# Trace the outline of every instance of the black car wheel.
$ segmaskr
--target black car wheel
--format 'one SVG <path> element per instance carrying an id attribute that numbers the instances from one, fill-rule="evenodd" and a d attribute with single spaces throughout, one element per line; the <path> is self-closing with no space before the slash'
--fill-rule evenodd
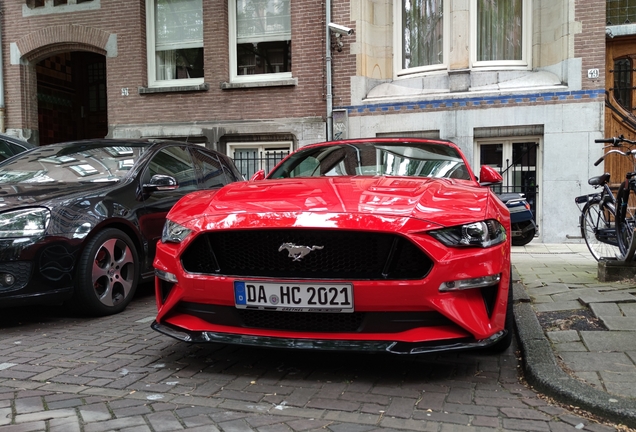
<path id="1" fill-rule="evenodd" d="M 130 302 L 135 293 L 139 277 L 139 261 L 136 249 L 128 235 L 116 229 L 111 228 L 102 231 L 88 242 L 79 261 L 73 301 L 73 305 L 80 310 L 95 316 L 115 314 L 123 311 Z"/>
<path id="2" fill-rule="evenodd" d="M 530 229 L 521 235 L 517 237 L 512 237 L 511 242 L 513 246 L 523 246 L 527 244 L 532 241 L 536 233 L 536 229 Z M 516 230 L 523 231 L 522 227 L 517 226 L 513 227 L 513 231 Z"/>

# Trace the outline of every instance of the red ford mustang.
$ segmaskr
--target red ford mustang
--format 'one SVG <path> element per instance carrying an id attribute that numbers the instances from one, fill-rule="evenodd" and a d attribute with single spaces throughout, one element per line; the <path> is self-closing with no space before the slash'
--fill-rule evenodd
<path id="1" fill-rule="evenodd" d="M 250 181 L 234 183 L 217 190 L 191 193 L 180 200 L 169 213 L 155 257 L 157 316 L 153 329 L 186 342 L 214 342 L 286 348 L 375 351 L 408 354 L 481 347 L 500 352 L 510 346 L 513 329 L 510 248 L 510 222 L 508 210 L 486 185 L 501 182 L 501 176 L 487 165 L 481 168 L 479 183 L 459 148 L 451 142 L 435 140 L 378 138 L 328 142 L 303 147 L 283 160 L 266 178 L 260 171 Z"/>

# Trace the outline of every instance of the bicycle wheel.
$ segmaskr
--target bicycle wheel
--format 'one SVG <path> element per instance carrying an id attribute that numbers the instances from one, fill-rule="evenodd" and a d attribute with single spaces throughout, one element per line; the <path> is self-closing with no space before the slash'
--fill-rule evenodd
<path id="1" fill-rule="evenodd" d="M 618 243 L 622 256 L 626 255 L 632 242 L 632 239 L 636 225 L 636 221 L 634 213 L 634 203 L 636 203 L 636 192 L 630 190 L 626 182 L 622 182 L 617 193 L 616 212 L 616 230 Z"/>
<path id="2" fill-rule="evenodd" d="M 616 235 L 616 214 L 613 206 L 608 204 L 601 206 L 599 201 L 590 201 L 585 206 L 582 211 L 581 229 L 583 237 L 592 255 L 598 261 L 601 257 L 615 258 L 621 254 L 620 250 L 618 246 Z"/>

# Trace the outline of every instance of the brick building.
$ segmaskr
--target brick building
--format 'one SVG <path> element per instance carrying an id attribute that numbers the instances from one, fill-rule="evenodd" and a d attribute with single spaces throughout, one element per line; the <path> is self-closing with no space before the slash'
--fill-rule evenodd
<path id="1" fill-rule="evenodd" d="M 573 198 L 590 190 L 586 179 L 603 171 L 590 163 L 602 154 L 602 147 L 593 141 L 603 136 L 605 69 L 606 3 L 581 0 L 327 0 L 5 0 L 0 3 L 3 94 L 1 128 L 39 144 L 83 137 L 172 137 L 193 140 L 232 155 L 247 151 L 288 150 L 325 139 L 382 136 L 434 137 L 453 140 L 465 150 L 477 172 L 480 164 L 498 165 L 504 174 L 506 189 L 526 192 L 534 208 L 542 242 L 579 241 L 578 214 Z M 355 30 L 326 31 L 329 22 Z"/>

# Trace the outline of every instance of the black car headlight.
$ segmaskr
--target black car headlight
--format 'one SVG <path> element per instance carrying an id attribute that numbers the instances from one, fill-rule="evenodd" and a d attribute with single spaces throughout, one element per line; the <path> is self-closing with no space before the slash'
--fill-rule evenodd
<path id="1" fill-rule="evenodd" d="M 490 219 L 485 221 L 475 222 L 457 226 L 431 231 L 430 234 L 444 245 L 452 247 L 479 247 L 486 248 L 503 243 L 506 239 L 506 232 L 504 226 L 496 220 Z"/>
<path id="2" fill-rule="evenodd" d="M 169 242 L 174 243 L 180 243 L 193 231 L 189 229 L 168 219 L 167 218 L 163 228 L 162 237 L 162 242 L 167 243 Z"/>
<path id="3" fill-rule="evenodd" d="M 0 213 L 0 238 L 38 237 L 44 234 L 50 220 L 50 212 L 48 209 L 39 207 L 40 208 L 30 208 Z"/>

